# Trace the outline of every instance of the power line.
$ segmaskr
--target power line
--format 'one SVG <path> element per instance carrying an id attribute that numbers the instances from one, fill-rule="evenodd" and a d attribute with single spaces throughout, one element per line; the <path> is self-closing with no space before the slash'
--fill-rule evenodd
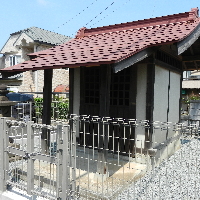
<path id="1" fill-rule="evenodd" d="M 92 24 L 93 27 L 95 25 L 110 15 L 118 10 L 123 6 L 125 5 L 129 2 L 131 1 L 129 0 L 127 1 L 123 4 L 122 5 L 122 6 L 121 6 L 116 9 L 111 12 L 113 13 L 110 13 L 105 16 L 96 22 L 97 23 Z M 91 26 L 90 27 L 91 29 Z"/>
<path id="2" fill-rule="evenodd" d="M 65 25 L 71 21 L 76 17 L 80 15 L 81 13 L 85 12 L 85 10 L 89 8 L 91 6 L 96 2 L 99 0 L 96 0 L 93 2 L 88 6 L 77 14 L 73 17 L 64 23 L 60 26 L 58 27 L 57 26 L 57 30 L 59 28 L 62 28 L 60 27 Z M 53 31 L 54 31 L 54 30 L 53 29 Z"/>
<path id="3" fill-rule="evenodd" d="M 105 11 L 115 3 L 113 2 L 102 11 L 92 19 L 87 23 L 86 23 L 85 27 L 86 26 L 94 20 Z"/>

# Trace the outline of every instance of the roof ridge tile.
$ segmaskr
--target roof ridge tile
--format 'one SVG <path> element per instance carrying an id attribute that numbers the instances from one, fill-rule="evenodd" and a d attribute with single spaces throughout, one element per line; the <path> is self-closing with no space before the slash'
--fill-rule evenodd
<path id="1" fill-rule="evenodd" d="M 126 30 L 132 28 L 130 29 L 141 28 L 146 28 L 153 25 L 164 25 L 166 26 L 167 24 L 181 22 L 192 21 L 196 21 L 194 20 L 198 19 L 199 13 L 199 9 L 197 8 L 192 8 L 191 11 L 187 12 L 170 15 L 163 16 L 159 17 L 152 18 L 141 20 L 124 23 L 106 26 L 88 29 L 85 27 L 79 29 L 75 38 L 81 38 L 86 36 L 97 35 L 101 34 L 105 32 L 114 32 L 122 30 Z M 179 20 L 181 21 L 176 21 Z"/>

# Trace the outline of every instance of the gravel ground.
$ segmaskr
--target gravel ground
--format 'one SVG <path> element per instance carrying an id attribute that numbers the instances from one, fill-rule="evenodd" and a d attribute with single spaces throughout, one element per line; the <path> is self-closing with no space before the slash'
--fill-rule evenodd
<path id="1" fill-rule="evenodd" d="M 125 190 L 119 195 L 117 199 L 125 200 L 130 199 L 139 199 L 137 200 L 147 199 L 158 200 L 156 199 L 171 200 L 189 199 L 193 200 L 200 199 L 200 140 L 193 138 L 188 142 L 188 137 L 187 140 L 183 140 L 188 143 L 183 144 L 181 148 L 176 153 L 166 160 L 162 162 L 159 166 L 154 168 L 154 170 L 150 171 L 143 177 L 138 181 L 132 184 L 129 188 Z"/>

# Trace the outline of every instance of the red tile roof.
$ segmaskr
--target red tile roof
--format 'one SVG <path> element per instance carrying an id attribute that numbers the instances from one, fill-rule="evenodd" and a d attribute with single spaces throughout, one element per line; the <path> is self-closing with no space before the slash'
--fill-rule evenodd
<path id="1" fill-rule="evenodd" d="M 69 86 L 63 85 L 61 84 L 59 85 L 55 88 L 53 92 L 69 92 Z"/>
<path id="2" fill-rule="evenodd" d="M 89 29 L 81 28 L 78 32 L 75 38 L 64 44 L 54 47 L 50 49 L 31 54 L 31 56 L 36 56 L 38 57 L 30 61 L 27 61 L 17 65 L 0 70 L 2 71 L 18 71 L 35 70 L 51 68 L 60 68 L 86 66 L 94 66 L 102 64 L 116 63 L 125 59 L 149 47 L 178 42 L 190 35 L 200 23 L 200 19 L 198 15 L 198 8 L 194 8 L 189 12 L 148 19 L 125 23 Z"/>

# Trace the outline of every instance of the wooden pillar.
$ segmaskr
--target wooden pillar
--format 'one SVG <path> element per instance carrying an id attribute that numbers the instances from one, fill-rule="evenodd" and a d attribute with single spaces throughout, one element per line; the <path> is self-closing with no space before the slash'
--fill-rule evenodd
<path id="1" fill-rule="evenodd" d="M 43 110 L 42 123 L 45 124 L 50 125 L 51 123 L 51 109 L 52 93 L 52 83 L 53 69 L 45 69 L 44 72 L 44 80 L 43 97 Z"/>
<path id="2" fill-rule="evenodd" d="M 101 71 L 100 75 L 101 80 L 100 85 L 100 109 L 99 113 L 100 117 L 107 117 L 109 116 L 110 104 L 110 92 L 111 72 L 111 66 L 109 65 L 103 65 L 105 66 L 100 66 Z M 108 128 L 106 128 L 107 126 L 102 122 L 100 123 L 99 134 L 99 144 L 98 157 L 97 172 L 100 174 L 107 174 L 107 159 L 108 139 Z"/>
<path id="3" fill-rule="evenodd" d="M 149 120 L 151 122 L 153 121 L 153 117 L 154 103 L 154 92 L 155 74 L 155 64 L 148 64 L 147 67 L 147 89 L 146 94 L 147 92 L 146 105 L 146 120 Z M 152 141 L 153 127 L 150 127 L 150 129 L 145 131 L 145 148 L 148 149 L 152 147 Z M 148 141 L 150 142 L 147 142 Z"/>
<path id="4" fill-rule="evenodd" d="M 52 85 L 53 69 L 45 69 L 44 72 L 44 80 L 43 97 L 43 111 L 42 120 L 42 124 L 50 125 L 51 123 L 51 111 L 52 93 Z M 41 140 L 42 138 L 42 145 L 43 153 L 48 153 L 49 149 L 50 142 L 49 138 L 50 140 L 49 134 L 50 134 L 47 128 L 43 128 L 42 131 Z"/>
<path id="5" fill-rule="evenodd" d="M 104 65 L 100 67 L 101 69 L 101 73 L 100 71 L 101 76 L 100 94 L 100 108 L 99 115 L 102 117 L 107 117 L 109 116 L 110 104 L 110 90 L 111 74 L 111 66 L 109 65 Z"/>
<path id="6" fill-rule="evenodd" d="M 73 100 L 74 101 L 73 97 L 74 93 L 74 70 L 73 68 L 69 68 L 69 89 L 70 87 L 69 92 L 69 114 L 73 114 L 73 102 L 74 104 Z"/>

